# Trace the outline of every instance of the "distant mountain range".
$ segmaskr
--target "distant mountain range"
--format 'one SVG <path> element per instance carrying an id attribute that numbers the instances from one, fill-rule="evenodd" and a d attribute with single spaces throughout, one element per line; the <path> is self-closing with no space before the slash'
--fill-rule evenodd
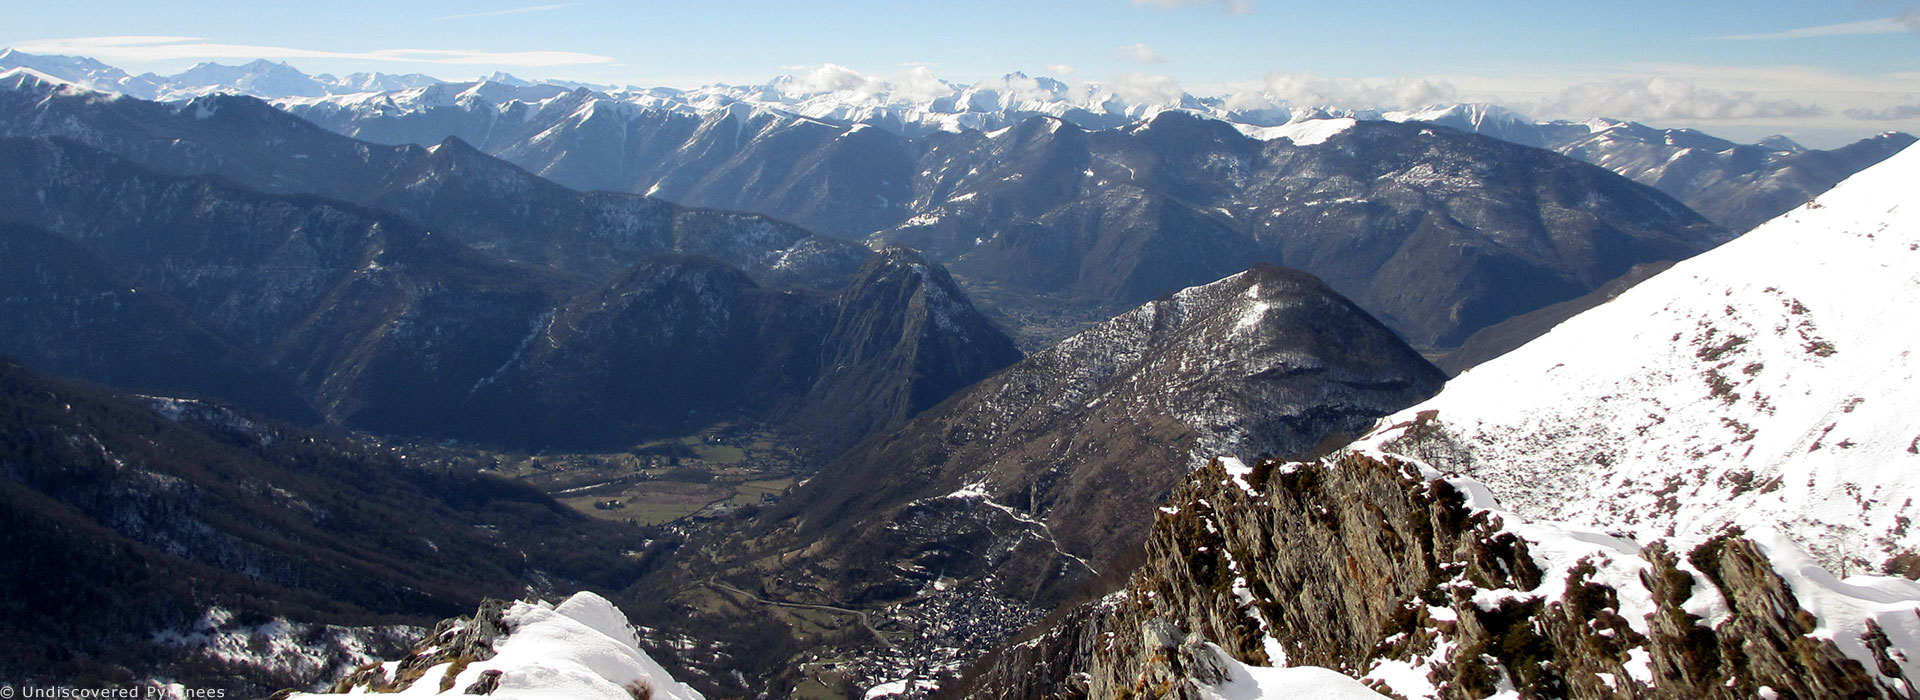
<path id="1" fill-rule="evenodd" d="M 513 153 L 495 143 L 553 131 L 561 122 L 540 115 L 580 117 L 586 104 L 634 119 L 639 114 L 705 117 L 724 113 L 746 121 L 768 114 L 845 126 L 864 124 L 912 138 L 938 132 L 993 131 L 1038 115 L 1056 117 L 1093 131 L 1121 126 L 1176 109 L 1231 123 L 1250 133 L 1335 118 L 1429 123 L 1559 152 L 1612 170 L 1672 195 L 1717 223 L 1742 232 L 1811 198 L 1846 176 L 1912 143 L 1913 136 L 1892 132 L 1833 151 L 1812 151 L 1781 135 L 1741 145 L 1688 129 L 1663 129 L 1611 119 L 1537 122 L 1511 109 L 1489 104 L 1409 105 L 1405 109 L 1358 110 L 1295 104 L 1262 93 L 1203 98 L 1186 93 L 1129 99 L 1111 86 L 1014 74 L 972 84 L 956 84 L 919 72 L 906 82 L 887 83 L 830 65 L 803 77 L 784 76 L 759 85 L 713 85 L 692 89 L 622 87 L 555 81 L 531 82 L 500 73 L 478 81 L 442 81 L 418 74 L 305 75 L 287 64 L 261 60 L 238 66 L 205 63 L 174 76 L 132 75 L 87 58 L 33 55 L 7 50 L 0 52 L 0 69 L 24 68 L 84 87 L 166 102 L 219 93 L 257 96 L 336 131 L 377 142 L 431 144 L 453 135 L 571 186 L 643 192 L 652 183 L 584 181 L 540 167 L 532 153 Z"/>

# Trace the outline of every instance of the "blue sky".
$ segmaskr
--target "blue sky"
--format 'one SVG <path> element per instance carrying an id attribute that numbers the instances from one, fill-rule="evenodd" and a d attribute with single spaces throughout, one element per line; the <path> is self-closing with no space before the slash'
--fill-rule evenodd
<path id="1" fill-rule="evenodd" d="M 713 82 L 753 83 L 834 63 L 883 80 L 919 65 L 948 80 L 967 82 L 1015 71 L 1213 94 L 1255 90 L 1352 107 L 1409 106 L 1390 102 L 1483 100 L 1508 104 L 1540 118 L 1620 117 L 1750 139 L 1778 132 L 1824 147 L 1892 128 L 1920 132 L 1920 2 L 1891 0 L 1583 3 L 1493 0 L 1472 3 L 1360 2 L 1314 4 L 1273 0 L 844 0 L 832 3 L 756 0 L 689 2 L 512 1 L 271 3 L 218 1 L 197 3 L 93 2 L 36 3 L 11 9 L 0 43 L 26 51 L 91 56 L 133 72 L 175 73 L 199 61 L 284 60 L 307 72 L 419 72 L 460 79 L 502 70 L 524 77 L 685 88 Z"/>

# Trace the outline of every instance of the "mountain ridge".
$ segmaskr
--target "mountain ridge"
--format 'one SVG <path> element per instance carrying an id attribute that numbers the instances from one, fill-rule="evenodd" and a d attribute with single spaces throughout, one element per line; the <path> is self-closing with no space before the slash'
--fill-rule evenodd
<path id="1" fill-rule="evenodd" d="M 1256 455 L 1306 453 L 1331 435 L 1361 431 L 1377 416 L 1438 390 L 1442 375 L 1383 326 L 1309 274 L 1264 265 L 1211 284 L 1190 288 L 1082 332 L 962 390 L 897 429 L 869 438 L 733 530 L 688 542 L 682 568 L 657 570 L 642 587 L 674 600 L 702 595 L 722 583 L 766 601 L 860 611 L 871 627 L 917 631 L 898 644 L 874 645 L 867 636 L 812 642 L 857 660 L 841 673 L 850 693 L 888 682 L 925 681 L 950 672 L 1134 556 L 1155 503 L 1191 468 L 1216 452 Z M 797 669 L 754 669 L 755 682 L 778 688 L 807 681 Z M 760 620 L 751 604 L 733 615 Z M 688 614 L 685 609 L 665 605 L 658 615 Z"/>
<path id="2" fill-rule="evenodd" d="M 611 373 L 604 362 L 543 378 L 549 344 L 527 353 L 528 345 L 554 331 L 553 319 L 604 320 L 620 284 L 640 280 L 637 272 L 601 285 L 577 274 L 485 256 L 456 240 L 459 231 L 437 233 L 391 213 L 309 195 L 273 195 L 237 188 L 216 177 L 163 175 L 69 140 L 0 138 L 7 165 L 0 173 L 12 215 L 87 248 L 104 273 L 179 302 L 191 319 L 235 339 L 252 364 L 233 365 L 235 371 L 282 372 L 322 416 L 347 425 L 389 434 L 488 439 L 494 424 L 538 447 L 548 440 L 579 445 L 586 436 L 576 424 L 517 419 L 530 413 L 586 418 L 569 394 L 537 390 L 595 379 L 595 390 L 679 370 L 645 367 L 644 358 L 624 358 L 627 374 Z M 690 294 L 691 304 L 727 303 L 742 319 L 759 314 L 766 325 L 749 324 L 763 341 L 794 356 L 790 368 L 774 355 L 744 364 L 796 377 L 755 389 L 751 372 L 714 374 L 699 350 L 675 356 L 738 399 L 748 418 L 783 421 L 805 412 L 824 450 L 905 419 L 909 412 L 1018 357 L 1018 352 L 944 277 L 930 273 L 888 305 L 884 295 L 861 302 L 878 325 L 831 334 L 834 312 L 856 308 L 861 292 L 901 286 L 878 279 L 842 281 L 828 289 L 759 286 L 745 271 L 721 261 L 682 258 L 641 270 L 704 269 L 717 275 L 667 276 L 661 299 Z M 878 404 L 860 416 L 823 410 L 836 399 L 831 391 L 809 398 L 827 342 L 948 358 L 943 367 L 869 363 L 843 377 L 841 386 L 905 392 L 901 401 Z M 923 261 L 864 252 L 851 261 L 812 248 L 802 233 L 774 240 L 774 255 L 760 257 L 769 278 L 844 277 L 843 269 L 872 257 L 871 271 L 929 265 Z M 658 420 L 635 422 L 586 442 L 604 445 L 681 426 L 695 404 L 711 419 L 715 407 L 703 388 L 681 384 L 678 393 L 626 395 L 619 406 L 647 405 Z M 10 351 L 32 358 L 57 358 L 81 330 L 44 319 Z M 38 287 L 9 308 L 26 318 L 52 299 Z M 97 353 L 83 376 L 111 377 L 120 365 Z M 550 347 L 577 352 L 607 338 L 576 335 Z M 702 289 L 734 289 L 732 296 L 702 296 Z M 235 384 L 216 376 L 201 392 Z M 621 353 L 620 347 L 596 346 L 589 354 Z M 545 397 L 546 403 L 527 404 L 508 397 Z M 889 315 L 902 316 L 887 338 Z M 544 423 L 547 434 L 525 432 Z M 695 212 L 711 220 L 729 215 Z M 129 324 L 152 320 L 121 316 Z"/>

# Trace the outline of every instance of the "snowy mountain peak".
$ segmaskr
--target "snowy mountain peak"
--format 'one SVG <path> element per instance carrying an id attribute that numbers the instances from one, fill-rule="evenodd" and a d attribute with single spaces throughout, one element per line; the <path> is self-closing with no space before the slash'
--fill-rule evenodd
<path id="1" fill-rule="evenodd" d="M 1774 151 L 1801 152 L 1807 150 L 1803 145 L 1782 134 L 1776 134 L 1759 140 L 1754 144 Z"/>
<path id="2" fill-rule="evenodd" d="M 482 78 L 482 81 L 498 83 L 519 87 L 528 87 L 534 85 L 535 83 L 521 79 L 505 72 L 497 71 Z"/>
<path id="3" fill-rule="evenodd" d="M 174 85 L 164 93 L 179 96 L 231 91 L 246 94 L 288 97 L 318 97 L 331 93 L 328 87 L 284 62 L 276 63 L 261 59 L 238 66 L 228 66 L 209 62 L 199 64 L 169 79 Z"/>
<path id="4" fill-rule="evenodd" d="M 1433 105 L 1419 109 L 1386 112 L 1383 116 L 1390 121 L 1402 122 L 1409 121 L 1442 122 L 1456 121 L 1476 127 L 1500 122 L 1532 124 L 1534 120 L 1512 109 L 1488 103 L 1460 103 L 1449 105 Z"/>
<path id="5" fill-rule="evenodd" d="M 1693 544 L 1732 526 L 1753 530 L 1776 527 L 1833 571 L 1892 570 L 1920 554 L 1920 534 L 1907 526 L 1920 513 L 1920 395 L 1910 389 L 1920 384 L 1920 275 L 1920 205 L 1911 184 L 1920 180 L 1920 149 L 1909 148 L 1802 206 L 1713 251 L 1686 261 L 1503 357 L 1464 373 L 1433 399 L 1387 420 L 1366 444 L 1422 458 L 1445 470 L 1484 481 L 1518 514 Z"/>

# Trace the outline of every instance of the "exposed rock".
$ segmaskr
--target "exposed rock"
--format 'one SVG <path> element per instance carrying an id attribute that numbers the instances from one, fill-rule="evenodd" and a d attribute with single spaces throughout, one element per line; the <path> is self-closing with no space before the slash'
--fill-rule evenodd
<path id="1" fill-rule="evenodd" d="M 1184 635 L 1213 642 L 1240 661 L 1261 665 L 1315 665 L 1338 670 L 1400 697 L 1477 698 L 1514 690 L 1522 697 L 1610 698 L 1911 697 L 1907 649 L 1891 651 L 1879 624 L 1868 618 L 1864 643 L 1880 661 L 1872 669 L 1843 651 L 1824 629 L 1858 629 L 1860 620 L 1818 619 L 1800 605 L 1774 562 L 1753 541 L 1731 532 L 1679 558 L 1656 543 L 1643 549 L 1602 535 L 1529 524 L 1493 509 L 1473 481 L 1453 480 L 1390 456 L 1347 454 L 1319 463 L 1262 462 L 1250 468 L 1218 463 L 1198 472 L 1165 506 L 1149 540 L 1149 559 L 1123 591 L 1068 615 L 1062 624 L 1000 654 L 969 686 L 972 697 L 1194 697 L 1183 684 L 1212 685 L 1211 671 L 1169 648 Z M 1906 601 L 1908 617 L 1920 612 L 1918 598 Z"/>
<path id="2" fill-rule="evenodd" d="M 356 690 L 375 693 L 392 693 L 408 689 L 432 667 L 447 664 L 462 668 L 473 662 L 491 659 L 495 656 L 494 644 L 510 632 L 502 616 L 512 603 L 495 599 L 484 600 L 472 616 L 446 619 L 437 624 L 432 633 L 421 640 L 396 664 L 371 663 L 360 668 L 334 684 L 328 692 L 347 693 Z M 486 687 L 481 680 L 465 690 L 465 694 L 489 694 L 490 690 L 475 692 Z M 444 675 L 445 686 L 439 689 L 444 692 L 458 673 L 454 671 Z M 499 674 L 496 670 L 490 677 L 497 687 Z"/>

